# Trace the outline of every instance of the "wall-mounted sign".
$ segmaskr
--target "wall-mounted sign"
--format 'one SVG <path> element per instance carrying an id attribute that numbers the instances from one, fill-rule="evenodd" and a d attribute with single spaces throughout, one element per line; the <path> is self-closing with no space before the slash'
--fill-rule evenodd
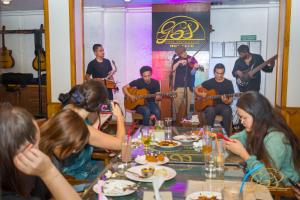
<path id="1" fill-rule="evenodd" d="M 241 41 L 255 41 L 257 39 L 256 35 L 241 35 Z"/>
<path id="2" fill-rule="evenodd" d="M 183 13 L 157 12 L 152 14 L 152 51 L 172 51 L 179 45 L 183 45 L 189 50 L 201 50 L 205 51 L 209 50 L 209 40 L 210 18 L 210 12 L 197 12 Z"/>

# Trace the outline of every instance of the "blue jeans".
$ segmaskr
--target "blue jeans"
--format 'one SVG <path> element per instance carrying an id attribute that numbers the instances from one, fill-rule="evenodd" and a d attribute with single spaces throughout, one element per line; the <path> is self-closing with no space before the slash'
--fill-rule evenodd
<path id="1" fill-rule="evenodd" d="M 149 126 L 149 123 L 151 114 L 153 114 L 155 115 L 157 120 L 161 119 L 160 118 L 160 110 L 158 106 L 155 102 L 148 102 L 147 105 L 141 106 L 136 107 L 137 114 L 138 113 L 142 115 L 143 115 L 143 125 L 145 126 Z"/>

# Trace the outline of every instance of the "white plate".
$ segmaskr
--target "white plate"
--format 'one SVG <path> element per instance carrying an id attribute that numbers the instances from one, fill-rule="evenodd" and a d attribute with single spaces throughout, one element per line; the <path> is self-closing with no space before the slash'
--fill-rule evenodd
<path id="1" fill-rule="evenodd" d="M 152 162 L 150 162 L 145 159 L 147 157 L 144 155 L 142 156 L 138 156 L 135 158 L 135 162 L 139 164 L 145 165 L 146 164 L 154 165 L 158 165 L 167 164 L 165 163 L 169 162 L 169 160 L 165 155 L 164 157 L 164 161 Z"/>
<path id="2" fill-rule="evenodd" d="M 158 165 L 152 166 L 154 165 L 140 165 L 128 169 L 127 171 L 129 171 L 142 175 L 141 170 L 143 168 L 148 168 L 151 166 L 155 168 L 155 170 L 154 175 L 148 178 L 141 178 L 136 175 L 129 172 L 125 172 L 125 176 L 130 179 L 135 181 L 144 182 L 151 182 L 153 181 L 153 177 L 158 175 L 156 172 L 164 170 L 162 171 L 167 174 L 164 176 L 165 180 L 166 181 L 171 179 L 175 177 L 177 173 L 176 172 L 174 169 L 167 167 Z"/>
<path id="3" fill-rule="evenodd" d="M 219 192 L 201 191 L 203 192 L 196 192 L 189 194 L 186 198 L 186 200 L 197 200 L 200 195 L 203 195 L 209 197 L 216 196 L 218 200 L 221 200 L 222 198 L 222 194 Z"/>
<path id="4" fill-rule="evenodd" d="M 173 139 L 177 141 L 186 142 L 192 142 L 196 141 L 200 139 L 200 137 L 196 135 L 176 135 L 178 136 L 174 136 Z"/>
<path id="5" fill-rule="evenodd" d="M 129 189 L 124 191 L 123 188 L 127 187 L 129 185 L 135 185 L 135 183 L 131 181 L 127 180 L 121 180 L 112 179 L 105 181 L 105 182 L 103 186 L 103 193 L 105 196 L 109 196 L 114 197 L 123 196 L 131 194 L 135 192 L 135 190 L 129 190 Z M 94 192 L 98 193 L 99 190 L 98 183 L 93 186 L 93 188 Z"/>
<path id="6" fill-rule="evenodd" d="M 178 141 L 170 140 L 173 142 L 178 143 L 174 146 L 161 146 L 158 144 L 160 141 L 157 142 L 156 141 L 155 146 L 162 148 L 171 149 L 171 148 L 175 148 L 182 145 L 182 143 Z"/>

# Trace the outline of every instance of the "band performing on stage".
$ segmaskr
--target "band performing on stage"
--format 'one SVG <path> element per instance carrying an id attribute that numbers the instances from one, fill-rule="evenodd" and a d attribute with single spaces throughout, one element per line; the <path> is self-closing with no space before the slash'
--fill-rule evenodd
<path id="1" fill-rule="evenodd" d="M 274 62 L 277 57 L 275 56 L 265 62 L 261 55 L 250 53 L 248 45 L 241 45 L 238 49 L 239 56 L 234 65 L 232 73 L 236 80 L 237 85 L 240 92 L 235 93 L 233 84 L 230 79 L 225 78 L 226 67 L 221 63 L 216 64 L 213 69 L 214 77 L 207 80 L 199 80 L 195 77 L 196 72 L 204 73 L 204 67 L 196 60 L 195 56 L 200 50 L 196 52 L 193 56 L 187 55 L 187 49 L 180 45 L 175 48 L 175 53 L 171 61 L 171 69 L 169 73 L 169 81 L 168 90 L 162 91 L 160 82 L 152 77 L 153 69 L 149 66 L 142 66 L 140 69 L 140 78 L 131 81 L 122 88 L 124 96 L 124 104 L 127 111 L 133 111 L 142 115 L 141 125 L 142 124 L 147 126 L 151 124 L 151 119 L 161 120 L 161 112 L 160 103 L 162 99 L 166 98 L 170 99 L 170 104 L 171 118 L 179 125 L 193 115 L 198 115 L 199 120 L 209 126 L 214 126 L 216 115 L 222 116 L 221 124 L 227 134 L 231 135 L 232 121 L 232 104 L 234 97 L 239 97 L 244 92 L 254 90 L 259 92 L 260 86 L 260 70 L 267 72 L 272 72 L 274 66 Z M 104 47 L 100 44 L 96 44 L 92 47 L 96 58 L 88 64 L 85 79 L 87 80 L 94 79 L 104 83 L 108 91 L 109 99 L 113 100 L 113 91 L 117 91 L 117 85 L 113 77 L 116 71 L 116 66 L 113 60 L 111 63 L 108 59 L 104 58 Z"/>

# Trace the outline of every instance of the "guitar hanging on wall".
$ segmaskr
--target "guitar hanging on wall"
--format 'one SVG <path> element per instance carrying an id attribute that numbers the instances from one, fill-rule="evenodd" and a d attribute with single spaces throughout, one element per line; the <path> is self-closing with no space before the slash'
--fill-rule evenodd
<path id="1" fill-rule="evenodd" d="M 46 71 L 46 53 L 44 49 L 42 48 L 40 55 L 41 65 L 41 71 Z M 32 66 L 37 72 L 38 70 L 38 59 L 37 52 L 35 52 L 35 56 L 36 55 L 32 62 Z"/>
<path id="2" fill-rule="evenodd" d="M 2 29 L 2 48 L 0 48 L 0 68 L 12 68 L 14 66 L 15 62 L 13 57 L 12 56 L 12 50 L 8 50 L 5 45 L 5 37 L 4 39 L 5 26 L 3 26 Z"/>

